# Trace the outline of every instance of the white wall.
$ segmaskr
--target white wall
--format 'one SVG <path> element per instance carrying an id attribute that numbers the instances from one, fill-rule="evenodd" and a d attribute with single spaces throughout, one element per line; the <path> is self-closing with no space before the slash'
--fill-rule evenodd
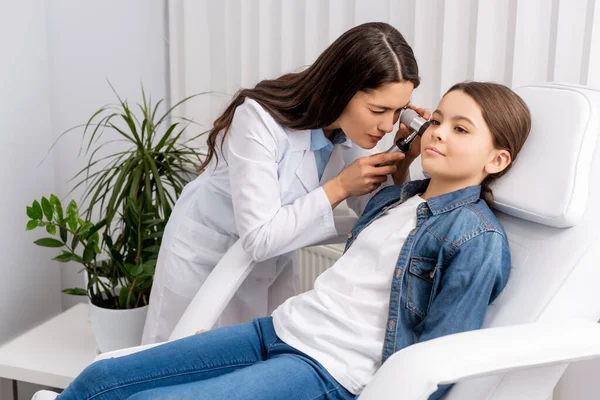
<path id="1" fill-rule="evenodd" d="M 48 55 L 46 44 L 46 18 L 44 4 L 34 0 L 21 0 L 3 4 L 0 16 L 0 50 L 3 56 L 0 65 L 0 142 L 3 150 L 0 159 L 0 185 L 2 192 L 0 203 L 0 218 L 3 228 L 0 233 L 2 259 L 0 269 L 0 344 L 55 314 L 61 310 L 60 287 L 60 270 L 49 260 L 50 252 L 36 247 L 32 242 L 36 239 L 36 234 L 26 233 L 24 228 L 27 221 L 25 207 L 35 199 L 47 194 L 54 188 L 54 170 L 52 165 L 45 168 L 36 168 L 51 144 L 51 119 L 49 103 Z M 3 382 L 0 388 L 0 398 L 7 395 L 10 386 Z"/>
<path id="2" fill-rule="evenodd" d="M 61 295 L 61 288 L 82 285 L 83 277 L 75 264 L 62 267 L 51 260 L 55 251 L 38 248 L 32 243 L 37 235 L 25 231 L 26 218 L 25 207 L 35 199 L 54 192 L 63 199 L 72 186 L 68 181 L 85 162 L 76 158 L 79 147 L 80 133 L 75 132 L 64 138 L 39 167 L 53 141 L 64 130 L 86 121 L 96 109 L 115 100 L 106 81 L 110 80 L 122 96 L 132 101 L 141 99 L 140 84 L 157 100 L 168 96 L 166 6 L 166 0 L 96 0 L 83 2 L 76 0 L 0 0 L 0 51 L 2 58 L 0 65 L 0 136 L 3 152 L 0 162 L 0 186 L 3 194 L 0 201 L 0 218 L 4 228 L 0 234 L 3 261 L 0 267 L 0 344 L 72 305 L 77 298 Z M 0 400 L 12 398 L 9 381 L 0 381 Z M 30 398 L 33 386 L 20 384 L 20 399 Z"/>

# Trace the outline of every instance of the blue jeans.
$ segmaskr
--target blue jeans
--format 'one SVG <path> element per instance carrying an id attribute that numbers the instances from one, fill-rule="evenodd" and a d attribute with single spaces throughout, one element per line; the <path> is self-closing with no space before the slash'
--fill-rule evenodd
<path id="1" fill-rule="evenodd" d="M 341 386 L 318 362 L 280 340 L 275 333 L 271 318 L 261 318 L 249 323 L 225 327 L 175 341 L 124 357 L 99 361 L 89 366 L 58 396 L 58 400 L 85 399 L 103 400 L 114 399 L 207 399 L 213 400 L 260 399 L 310 400 L 323 399 L 353 399 L 354 395 Z"/>

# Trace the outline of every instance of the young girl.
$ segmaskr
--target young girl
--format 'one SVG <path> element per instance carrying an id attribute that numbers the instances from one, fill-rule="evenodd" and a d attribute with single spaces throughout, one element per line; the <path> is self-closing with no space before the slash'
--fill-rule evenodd
<path id="1" fill-rule="evenodd" d="M 353 399 L 367 385 L 383 362 L 395 352 L 407 346 L 441 336 L 481 328 L 488 304 L 506 287 L 510 269 L 510 255 L 506 235 L 489 207 L 492 201 L 491 183 L 510 168 L 526 139 L 530 128 L 530 114 L 524 102 L 511 90 L 498 84 L 470 82 L 454 85 L 444 96 L 431 118 L 431 125 L 421 139 L 422 167 L 432 179 L 383 188 L 373 197 L 350 235 L 344 255 L 316 280 L 313 290 L 289 299 L 268 318 L 257 319 L 253 322 L 218 329 L 159 346 L 133 355 L 98 362 L 90 366 L 60 395 L 59 399 L 266 399 Z M 444 386 L 429 398 L 437 399 L 448 389 Z"/>
<path id="2" fill-rule="evenodd" d="M 344 199 L 360 215 L 368 200 L 365 195 L 374 191 L 392 174 L 395 184 L 404 182 L 412 158 L 398 153 L 373 155 L 375 145 L 386 133 L 391 132 L 401 109 L 408 105 L 413 89 L 419 85 L 418 67 L 412 49 L 396 29 L 386 23 L 368 23 L 350 29 L 325 50 L 312 65 L 303 71 L 260 82 L 253 88 L 241 90 L 217 120 L 208 136 L 208 156 L 204 163 L 205 171 L 185 188 L 176 204 L 166 227 L 157 263 L 142 343 L 153 343 L 167 340 L 189 304 L 216 264 L 235 241 L 241 239 L 244 249 L 259 263 L 237 292 L 218 322 L 218 326 L 250 321 L 254 318 L 268 316 L 273 310 L 296 292 L 294 285 L 294 251 L 337 235 L 332 209 Z M 375 167 L 390 160 L 397 165 Z M 418 110 L 428 118 L 426 110 Z"/>

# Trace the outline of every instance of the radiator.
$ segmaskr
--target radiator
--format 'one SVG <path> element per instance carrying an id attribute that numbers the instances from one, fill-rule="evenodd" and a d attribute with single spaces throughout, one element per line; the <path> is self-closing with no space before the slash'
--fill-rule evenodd
<path id="1" fill-rule="evenodd" d="M 338 245 L 326 245 L 303 248 L 299 253 L 299 260 L 301 268 L 300 279 L 300 285 L 299 292 L 304 292 L 312 289 L 315 279 L 335 262 L 342 255 L 343 247 Z"/>

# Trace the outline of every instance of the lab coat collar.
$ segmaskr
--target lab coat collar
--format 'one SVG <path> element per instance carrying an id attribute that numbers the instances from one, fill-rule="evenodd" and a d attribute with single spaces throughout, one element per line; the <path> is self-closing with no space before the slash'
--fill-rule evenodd
<path id="1" fill-rule="evenodd" d="M 293 152 L 300 151 L 310 151 L 311 147 L 311 130 L 290 130 L 288 137 L 291 145 L 291 149 Z"/>

